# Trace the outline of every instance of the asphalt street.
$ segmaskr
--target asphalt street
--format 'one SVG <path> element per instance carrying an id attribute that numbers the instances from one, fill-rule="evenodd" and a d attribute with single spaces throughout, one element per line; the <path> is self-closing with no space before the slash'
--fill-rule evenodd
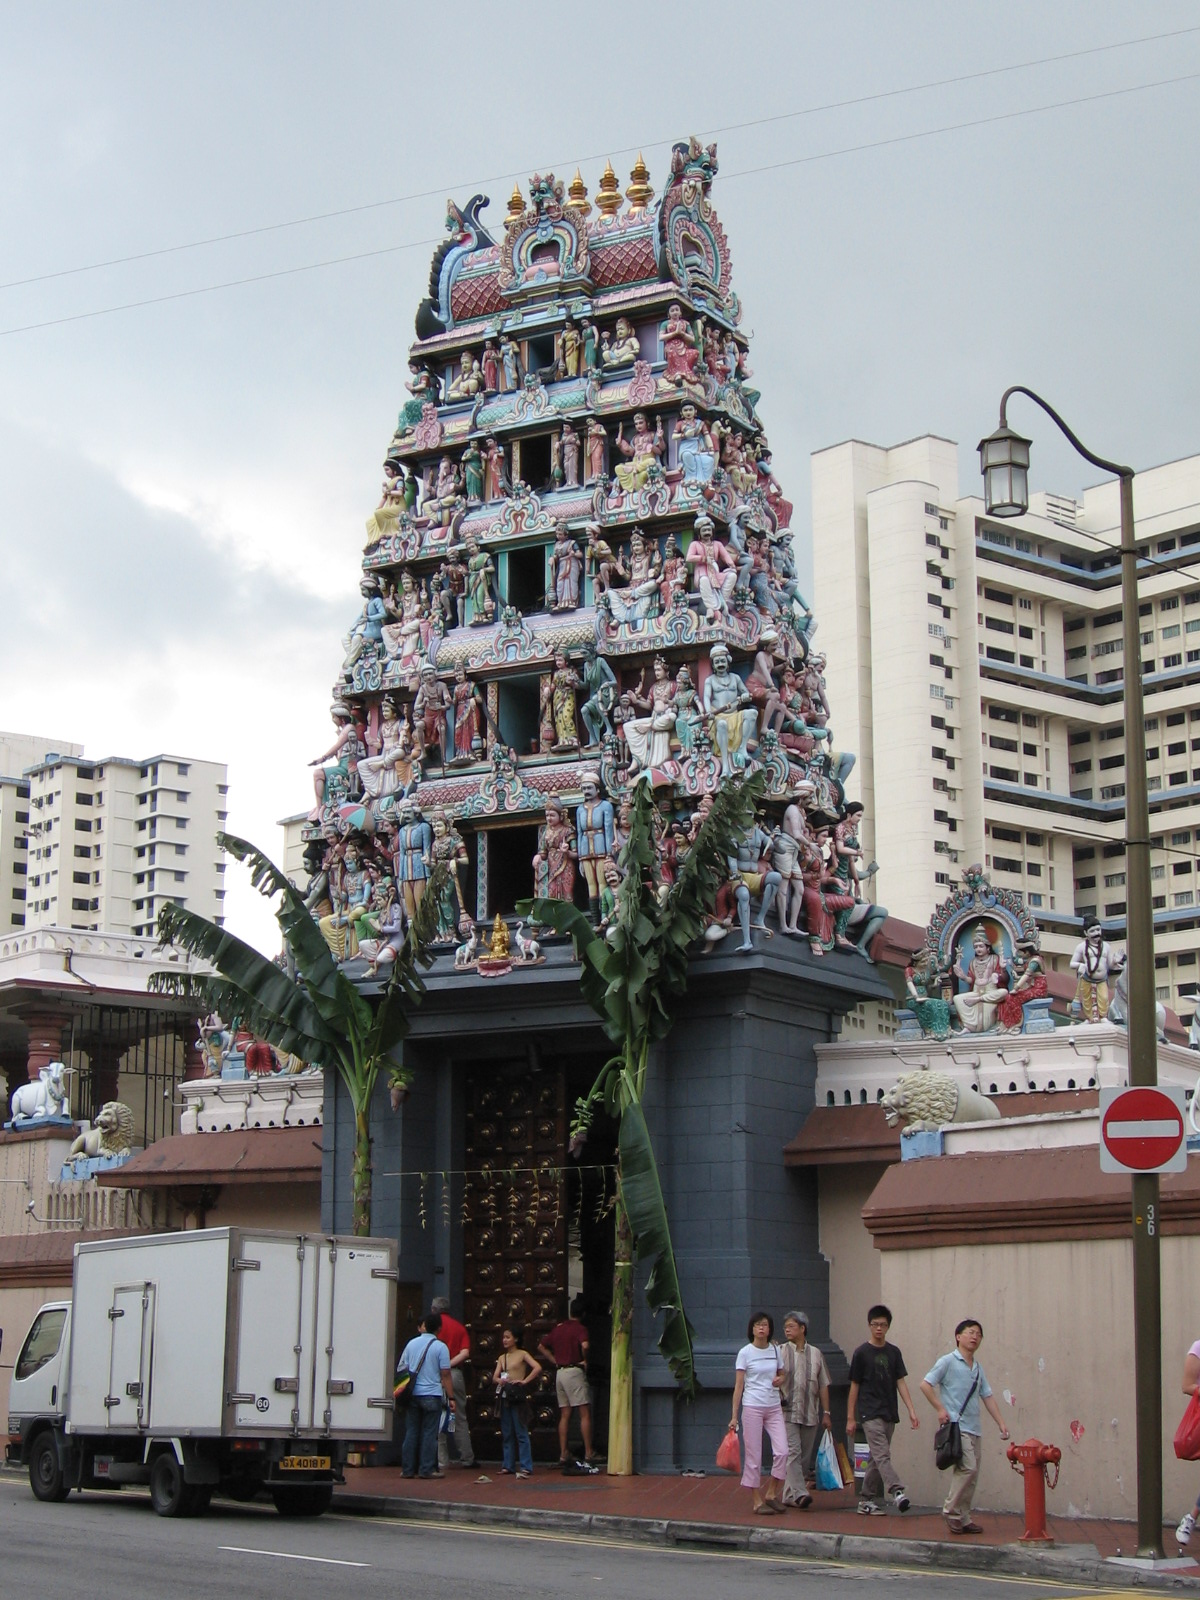
<path id="1" fill-rule="evenodd" d="M 1074 1596 L 1080 1587 L 1019 1578 L 984 1577 L 784 1559 L 731 1552 L 700 1553 L 552 1534 L 409 1524 L 389 1519 L 328 1515 L 316 1521 L 282 1521 L 269 1505 L 237 1506 L 217 1501 L 205 1517 L 161 1520 L 141 1493 L 74 1496 L 61 1505 L 37 1503 L 23 1479 L 0 1479 L 0 1589 L 5 1595 L 34 1594 L 48 1600 L 201 1600 L 208 1596 L 241 1600 L 327 1600 L 330 1595 L 353 1595 L 356 1600 L 423 1600 L 432 1593 L 451 1593 L 459 1600 L 538 1600 L 585 1599 L 589 1591 L 614 1600 L 718 1600 L 752 1586 L 755 1600 L 815 1600 L 830 1593 L 890 1600 L 1017 1600 Z"/>

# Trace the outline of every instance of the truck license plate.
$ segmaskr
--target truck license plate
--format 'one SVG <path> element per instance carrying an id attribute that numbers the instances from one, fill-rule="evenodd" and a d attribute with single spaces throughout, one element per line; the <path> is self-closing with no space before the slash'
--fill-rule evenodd
<path id="1" fill-rule="evenodd" d="M 331 1457 L 322 1455 L 302 1456 L 292 1455 L 281 1458 L 278 1468 L 282 1471 L 329 1471 L 331 1467 Z"/>

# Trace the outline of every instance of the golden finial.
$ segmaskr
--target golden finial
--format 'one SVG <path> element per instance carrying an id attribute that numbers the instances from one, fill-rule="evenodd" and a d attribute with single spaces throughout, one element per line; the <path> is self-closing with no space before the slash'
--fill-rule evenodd
<path id="1" fill-rule="evenodd" d="M 616 176 L 610 161 L 607 162 L 597 190 L 596 201 L 597 209 L 607 218 L 612 219 L 624 204 Z"/>
<path id="2" fill-rule="evenodd" d="M 640 151 L 630 175 L 631 183 L 625 192 L 633 213 L 643 212 L 655 194 L 649 183 L 649 173 Z"/>
<path id="3" fill-rule="evenodd" d="M 575 211 L 579 216 L 581 220 L 590 215 L 592 208 L 588 200 L 588 191 L 578 167 L 568 189 L 568 199 L 565 209 Z"/>
<path id="4" fill-rule="evenodd" d="M 518 183 L 514 183 L 514 188 L 509 200 L 505 223 L 510 224 L 520 219 L 524 213 L 525 203 Z"/>

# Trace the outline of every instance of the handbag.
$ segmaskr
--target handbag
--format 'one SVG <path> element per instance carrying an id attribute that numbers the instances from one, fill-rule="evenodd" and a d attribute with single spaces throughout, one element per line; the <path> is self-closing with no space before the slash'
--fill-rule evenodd
<path id="1" fill-rule="evenodd" d="M 731 1427 L 726 1432 L 716 1453 L 716 1465 L 718 1469 L 735 1473 L 741 1473 L 741 1453 L 736 1429 Z"/>
<path id="2" fill-rule="evenodd" d="M 404 1410 L 412 1396 L 413 1386 L 425 1363 L 436 1337 L 430 1334 L 428 1343 L 415 1372 L 411 1372 L 407 1369 L 398 1372 L 393 1394 L 394 1408 Z"/>
<path id="3" fill-rule="evenodd" d="M 1177 1458 L 1190 1461 L 1200 1460 L 1200 1389 L 1191 1395 L 1174 1437 L 1174 1451 Z"/>
<path id="4" fill-rule="evenodd" d="M 843 1488 L 843 1477 L 835 1444 L 829 1429 L 824 1429 L 816 1453 L 816 1484 L 818 1489 L 829 1491 Z"/>
<path id="5" fill-rule="evenodd" d="M 963 1455 L 960 1425 L 958 1418 L 952 1418 L 939 1425 L 934 1436 L 934 1459 L 937 1470 L 946 1470 L 959 1464 Z M 975 1378 L 959 1412 L 959 1418 L 965 1411 L 979 1384 L 980 1374 L 977 1366 Z"/>

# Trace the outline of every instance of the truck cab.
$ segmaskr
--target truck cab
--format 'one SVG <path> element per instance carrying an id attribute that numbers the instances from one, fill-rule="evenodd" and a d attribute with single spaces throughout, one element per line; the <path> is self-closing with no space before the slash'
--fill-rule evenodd
<path id="1" fill-rule="evenodd" d="M 60 1437 L 66 1398 L 65 1391 L 70 1342 L 70 1302 L 49 1302 L 37 1312 L 18 1355 L 10 1387 L 7 1460 L 29 1465 L 32 1491 L 39 1499 L 54 1500 L 66 1498 Z"/>

